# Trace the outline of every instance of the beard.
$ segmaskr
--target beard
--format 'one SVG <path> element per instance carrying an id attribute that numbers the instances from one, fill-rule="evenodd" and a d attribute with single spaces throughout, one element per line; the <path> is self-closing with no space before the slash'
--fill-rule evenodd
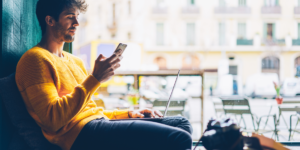
<path id="1" fill-rule="evenodd" d="M 54 28 L 56 31 L 54 35 L 56 38 L 61 39 L 61 37 L 63 41 L 67 43 L 70 43 L 74 41 L 74 36 L 69 35 L 68 32 L 69 29 L 74 29 L 74 27 L 68 29 L 64 29 L 62 25 L 61 24 L 57 22 L 57 23 L 54 27 Z"/>

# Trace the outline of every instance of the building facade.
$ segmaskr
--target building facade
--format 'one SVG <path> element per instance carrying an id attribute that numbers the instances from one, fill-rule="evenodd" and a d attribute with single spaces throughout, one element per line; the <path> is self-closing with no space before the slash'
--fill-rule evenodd
<path id="1" fill-rule="evenodd" d="M 218 69 L 220 60 L 227 60 L 229 65 L 228 74 L 237 75 L 241 77 L 244 84 L 248 77 L 254 74 L 266 72 L 273 73 L 277 73 L 281 80 L 290 77 L 294 77 L 297 73 L 297 66 L 300 65 L 300 0 L 185 0 L 87 0 L 89 7 L 87 13 L 80 15 L 80 25 L 74 45 L 75 49 L 79 49 L 94 40 L 116 41 L 127 42 L 134 42 L 142 45 L 141 59 L 141 63 L 147 65 L 157 65 L 159 69 Z"/>

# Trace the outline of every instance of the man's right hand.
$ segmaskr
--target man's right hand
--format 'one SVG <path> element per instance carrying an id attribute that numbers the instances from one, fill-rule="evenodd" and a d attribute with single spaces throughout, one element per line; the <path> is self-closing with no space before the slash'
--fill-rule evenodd
<path id="1" fill-rule="evenodd" d="M 92 75 L 101 83 L 102 83 L 106 81 L 115 74 L 114 72 L 117 68 L 121 67 L 120 66 L 119 62 L 122 60 L 122 56 L 119 55 L 121 55 L 120 51 L 118 52 L 113 54 L 111 57 L 107 58 L 100 54 L 96 60 L 95 63 L 94 69 Z"/>

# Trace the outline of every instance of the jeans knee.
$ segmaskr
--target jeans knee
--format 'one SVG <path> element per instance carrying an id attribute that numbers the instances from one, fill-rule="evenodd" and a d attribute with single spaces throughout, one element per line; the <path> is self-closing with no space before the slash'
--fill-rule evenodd
<path id="1" fill-rule="evenodd" d="M 193 129 L 191 124 L 188 119 L 184 118 L 186 117 L 181 117 L 181 123 L 184 127 L 187 132 L 191 134 L 193 133 Z"/>
<path id="2" fill-rule="evenodd" d="M 190 149 L 192 145 L 192 138 L 190 134 L 188 132 L 181 130 L 182 131 L 178 131 L 176 137 L 175 141 L 174 142 L 175 149 L 177 148 L 182 150 L 185 149 Z"/>

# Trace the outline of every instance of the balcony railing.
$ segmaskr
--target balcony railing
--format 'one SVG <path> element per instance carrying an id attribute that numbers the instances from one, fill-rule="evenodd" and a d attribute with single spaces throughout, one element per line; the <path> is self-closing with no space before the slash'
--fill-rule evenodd
<path id="1" fill-rule="evenodd" d="M 237 39 L 237 45 L 240 46 L 248 46 L 253 45 L 253 40 L 243 39 Z"/>
<path id="2" fill-rule="evenodd" d="M 250 14 L 251 12 L 251 8 L 247 7 L 216 7 L 214 10 L 215 14 Z"/>
<path id="3" fill-rule="evenodd" d="M 263 6 L 261 9 L 261 13 L 264 14 L 281 14 L 281 7 L 279 6 Z"/>
<path id="4" fill-rule="evenodd" d="M 183 7 L 182 10 L 182 14 L 199 14 L 200 11 L 199 7 L 195 6 L 185 6 L 187 7 Z"/>
<path id="5" fill-rule="evenodd" d="M 293 39 L 292 41 L 292 45 L 295 46 L 300 46 L 300 39 Z"/>
<path id="6" fill-rule="evenodd" d="M 298 6 L 294 8 L 294 14 L 300 15 L 300 6 Z"/>
<path id="7" fill-rule="evenodd" d="M 286 45 L 285 39 L 267 39 L 263 40 L 263 43 L 262 44 L 266 46 L 281 46 Z"/>
<path id="8" fill-rule="evenodd" d="M 167 14 L 168 12 L 168 8 L 166 7 L 161 7 L 157 6 L 152 8 L 152 13 L 155 14 Z"/>

